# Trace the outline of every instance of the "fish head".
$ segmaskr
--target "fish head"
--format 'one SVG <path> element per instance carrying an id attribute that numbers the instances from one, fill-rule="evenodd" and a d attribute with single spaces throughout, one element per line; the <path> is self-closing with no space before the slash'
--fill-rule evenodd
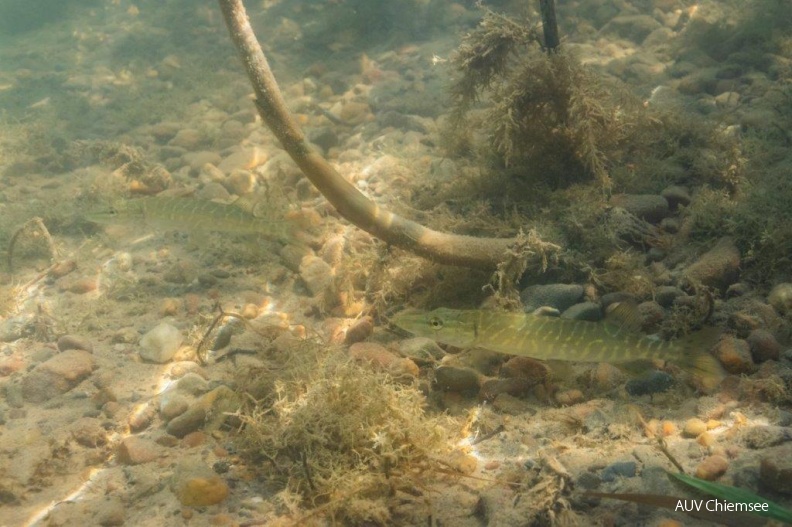
<path id="1" fill-rule="evenodd" d="M 414 310 L 405 310 L 398 313 L 391 318 L 391 322 L 398 327 L 417 336 L 429 338 L 442 343 L 462 348 L 470 347 L 474 344 L 477 334 L 477 327 L 473 316 L 475 312 L 443 308 L 439 308 L 429 312 Z"/>

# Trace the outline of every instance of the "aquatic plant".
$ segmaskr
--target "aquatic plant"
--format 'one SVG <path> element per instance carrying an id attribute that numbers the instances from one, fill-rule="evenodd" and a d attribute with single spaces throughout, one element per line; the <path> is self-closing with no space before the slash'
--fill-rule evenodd
<path id="1" fill-rule="evenodd" d="M 247 457 L 263 468 L 262 473 L 283 487 L 296 503 L 303 502 L 314 509 L 311 515 L 321 512 L 344 524 L 360 524 L 367 521 L 381 526 L 393 521 L 394 495 L 412 491 L 423 472 L 438 465 L 432 459 L 444 452 L 445 432 L 439 421 L 423 414 L 424 397 L 416 388 L 399 384 L 386 376 L 354 363 L 325 346 L 307 340 L 295 343 L 295 356 L 275 372 L 252 371 L 243 385 L 243 391 L 257 394 L 260 401 L 249 406 L 242 416 L 245 426 L 241 438 L 241 445 Z"/>
<path id="2" fill-rule="evenodd" d="M 608 170 L 635 140 L 633 133 L 639 119 L 637 100 L 620 87 L 595 74 L 562 48 L 549 53 L 542 52 L 537 32 L 528 21 L 518 21 L 488 10 L 478 28 L 465 37 L 452 61 L 458 75 L 451 89 L 454 110 L 448 128 L 450 135 L 458 136 L 471 127 L 483 130 L 488 140 L 488 146 L 498 163 L 505 167 L 519 167 L 527 178 L 550 183 L 554 186 L 565 186 L 572 182 L 596 179 L 607 189 L 610 185 Z M 476 116 L 472 116 L 476 103 L 483 100 L 489 104 Z M 463 135 L 449 141 L 459 147 L 471 139 Z"/>

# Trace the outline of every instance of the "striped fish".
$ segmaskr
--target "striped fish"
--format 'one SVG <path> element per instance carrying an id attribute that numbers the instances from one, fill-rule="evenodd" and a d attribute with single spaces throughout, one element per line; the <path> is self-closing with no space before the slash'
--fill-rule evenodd
<path id="1" fill-rule="evenodd" d="M 672 341 L 665 341 L 644 336 L 636 331 L 630 317 L 625 318 L 623 324 L 598 323 L 523 313 L 513 313 L 482 310 L 457 310 L 441 308 L 428 312 L 408 310 L 396 314 L 391 320 L 393 324 L 417 336 L 427 337 L 442 343 L 465 349 L 480 348 L 512 355 L 525 356 L 541 360 L 620 363 L 656 359 L 672 361 L 684 370 L 696 375 L 707 389 L 714 388 L 723 376 L 720 364 L 708 351 L 718 338 L 716 332 L 706 330 Z M 625 305 L 624 312 L 631 308 Z"/>
<path id="2" fill-rule="evenodd" d="M 169 197 L 149 197 L 120 202 L 108 207 L 90 212 L 85 215 L 86 219 L 92 222 L 102 224 L 132 223 L 139 222 L 154 228 L 185 231 L 221 232 L 235 234 L 255 234 L 270 239 L 287 240 L 291 232 L 291 223 L 285 220 L 272 220 L 258 217 L 238 206 L 203 200 Z"/>

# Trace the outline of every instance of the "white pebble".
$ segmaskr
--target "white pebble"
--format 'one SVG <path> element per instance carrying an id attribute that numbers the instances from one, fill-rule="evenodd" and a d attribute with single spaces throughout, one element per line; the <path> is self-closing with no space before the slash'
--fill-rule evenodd
<path id="1" fill-rule="evenodd" d="M 165 363 L 171 360 L 175 355 L 183 341 L 183 337 L 180 331 L 172 325 L 165 323 L 161 323 L 143 336 L 140 341 L 140 349 L 139 353 L 142 359 L 152 362 L 161 363 Z"/>

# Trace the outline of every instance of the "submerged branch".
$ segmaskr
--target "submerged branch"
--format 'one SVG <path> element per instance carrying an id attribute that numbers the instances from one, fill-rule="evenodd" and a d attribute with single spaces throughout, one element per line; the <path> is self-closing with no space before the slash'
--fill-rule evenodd
<path id="1" fill-rule="evenodd" d="M 290 114 L 263 52 L 253 32 L 241 0 L 218 0 L 233 42 L 241 57 L 256 95 L 256 103 L 260 116 L 305 175 L 346 220 L 385 242 L 410 251 L 439 263 L 474 268 L 494 269 L 505 258 L 516 239 L 481 238 L 438 232 L 379 207 L 339 173 L 320 155 L 309 146 L 302 132 Z"/>

